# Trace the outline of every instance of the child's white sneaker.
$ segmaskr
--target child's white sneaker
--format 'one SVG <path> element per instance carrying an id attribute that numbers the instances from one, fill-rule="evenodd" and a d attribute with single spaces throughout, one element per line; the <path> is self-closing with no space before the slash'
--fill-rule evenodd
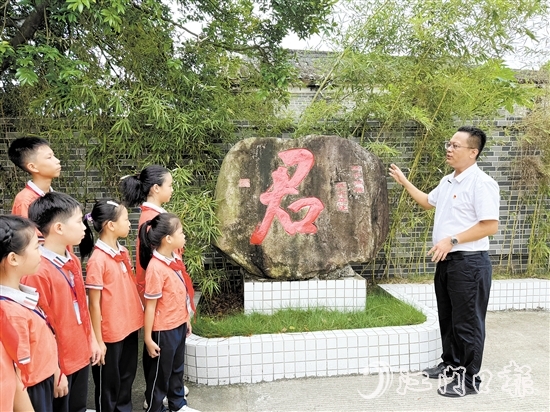
<path id="1" fill-rule="evenodd" d="M 201 412 L 197 410 L 192 408 L 187 405 L 185 405 L 177 411 L 174 412 Z"/>
<path id="2" fill-rule="evenodd" d="M 168 407 L 168 400 L 166 396 L 163 400 L 163 405 L 164 407 Z M 146 400 L 144 400 L 143 407 L 144 411 L 145 410 L 148 408 L 148 404 Z"/>
<path id="3" fill-rule="evenodd" d="M 187 397 L 189 393 L 189 389 L 188 387 L 184 385 L 184 394 L 185 398 Z M 163 405 L 164 407 L 168 407 L 168 400 L 166 396 L 163 400 Z M 144 411 L 145 410 L 148 408 L 148 404 L 146 400 L 144 400 L 143 407 Z M 192 410 L 190 410 L 190 412 L 194 411 Z"/>

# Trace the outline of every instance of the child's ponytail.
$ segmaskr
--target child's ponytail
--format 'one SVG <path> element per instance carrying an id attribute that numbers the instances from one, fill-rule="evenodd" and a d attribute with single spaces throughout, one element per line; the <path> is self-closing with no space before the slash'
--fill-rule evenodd
<path id="1" fill-rule="evenodd" d="M 122 211 L 126 208 L 113 200 L 99 200 L 94 205 L 91 212 L 85 215 L 83 219 L 83 222 L 86 227 L 85 236 L 79 246 L 81 257 L 84 258 L 90 255 L 94 247 L 94 240 L 91 226 L 96 232 L 101 233 L 106 223 L 110 221 L 116 222 L 121 215 Z"/>
<path id="2" fill-rule="evenodd" d="M 140 242 L 139 251 L 139 262 L 141 267 L 145 270 L 147 267 L 152 257 L 154 247 L 149 239 L 148 233 L 152 224 L 152 220 L 149 220 L 142 224 L 139 230 L 139 238 Z"/>
<path id="3" fill-rule="evenodd" d="M 120 187 L 122 195 L 123 200 L 127 207 L 135 207 L 141 204 L 146 198 L 146 194 L 144 196 L 142 183 L 136 175 L 130 175 L 122 178 L 121 180 Z"/>
<path id="4" fill-rule="evenodd" d="M 84 259 L 90 255 L 94 247 L 94 239 L 92 231 L 90 227 L 90 219 L 91 221 L 90 213 L 85 214 L 82 221 L 85 226 L 85 234 L 79 245 L 79 250 L 81 259 Z"/>
<path id="5" fill-rule="evenodd" d="M 120 188 L 122 193 L 123 199 L 127 207 L 135 207 L 146 201 L 148 195 L 151 189 L 155 184 L 161 186 L 163 183 L 166 175 L 170 173 L 169 170 L 162 166 L 156 165 L 151 165 L 143 169 L 138 175 L 131 175 L 121 178 Z"/>
<path id="6" fill-rule="evenodd" d="M 153 250 L 160 246 L 163 238 L 169 235 L 173 235 L 176 231 L 181 223 L 178 217 L 171 213 L 162 213 L 141 225 L 139 232 L 139 238 L 140 242 L 139 253 L 140 264 L 144 270 L 146 269 L 153 255 Z"/>

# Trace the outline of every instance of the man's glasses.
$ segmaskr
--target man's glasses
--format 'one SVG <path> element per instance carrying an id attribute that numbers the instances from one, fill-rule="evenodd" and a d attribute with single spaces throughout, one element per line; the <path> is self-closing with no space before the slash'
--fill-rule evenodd
<path id="1" fill-rule="evenodd" d="M 453 149 L 451 150 L 456 150 L 460 148 L 464 148 L 475 149 L 474 147 L 462 146 L 455 143 L 447 142 L 446 143 L 445 141 L 444 146 L 446 150 Z"/>

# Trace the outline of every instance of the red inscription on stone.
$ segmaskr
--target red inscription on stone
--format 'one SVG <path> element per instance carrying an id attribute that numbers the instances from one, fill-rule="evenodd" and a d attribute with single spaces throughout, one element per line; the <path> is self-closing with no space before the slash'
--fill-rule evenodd
<path id="1" fill-rule="evenodd" d="M 320 200 L 314 197 L 300 199 L 290 204 L 287 209 L 295 213 L 304 208 L 309 208 L 304 218 L 298 221 L 292 221 L 290 216 L 280 205 L 285 196 L 298 194 L 297 186 L 301 183 L 314 165 L 314 156 L 309 150 L 301 148 L 283 151 L 278 154 L 286 166 L 296 166 L 296 170 L 291 178 L 288 173 L 288 167 L 280 167 L 272 172 L 273 183 L 268 190 L 260 195 L 260 200 L 267 208 L 263 221 L 257 226 L 250 238 L 250 243 L 254 245 L 260 245 L 264 240 L 276 216 L 287 233 L 293 235 L 297 233 L 312 234 L 318 232 L 314 222 L 325 207 Z"/>
<path id="2" fill-rule="evenodd" d="M 336 206 L 338 211 L 344 212 L 348 212 L 348 187 L 346 182 L 339 182 L 335 184 L 336 198 Z"/>
<path id="3" fill-rule="evenodd" d="M 238 187 L 244 187 L 249 188 L 250 186 L 250 179 L 239 179 Z"/>
<path id="4" fill-rule="evenodd" d="M 354 180 L 353 185 L 353 189 L 355 193 L 365 193 L 363 174 L 362 170 L 362 166 L 358 165 L 356 165 L 351 167 L 352 175 Z"/>

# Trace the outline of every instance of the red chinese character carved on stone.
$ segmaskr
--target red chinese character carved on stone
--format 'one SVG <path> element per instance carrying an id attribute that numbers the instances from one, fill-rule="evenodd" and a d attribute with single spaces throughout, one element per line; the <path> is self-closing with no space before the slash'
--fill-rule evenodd
<path id="1" fill-rule="evenodd" d="M 314 155 L 307 149 L 300 148 L 283 151 L 278 154 L 287 167 L 280 167 L 272 172 L 273 183 L 269 189 L 260 195 L 260 200 L 267 208 L 263 221 L 257 226 L 250 238 L 250 243 L 254 245 L 260 245 L 266 237 L 274 217 L 278 218 L 285 231 L 292 236 L 297 233 L 312 234 L 318 232 L 314 222 L 324 208 L 323 202 L 314 197 L 302 198 L 290 204 L 287 209 L 295 213 L 304 208 L 309 208 L 304 218 L 298 221 L 292 221 L 290 216 L 280 205 L 285 196 L 298 194 L 297 186 L 301 183 L 314 165 Z M 292 178 L 288 173 L 289 166 L 297 166 Z"/>

